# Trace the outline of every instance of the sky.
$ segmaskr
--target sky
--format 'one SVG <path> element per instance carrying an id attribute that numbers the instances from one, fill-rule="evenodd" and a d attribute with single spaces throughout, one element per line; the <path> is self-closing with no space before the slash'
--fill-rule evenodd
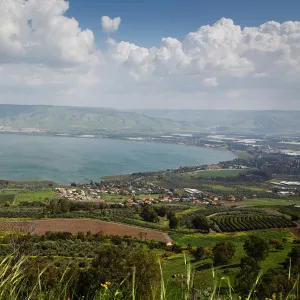
<path id="1" fill-rule="evenodd" d="M 23 104 L 40 104 L 111 107 L 126 109 L 164 108 L 177 109 L 300 109 L 300 0 L 274 0 L 159 0 L 72 0 L 68 2 L 63 0 L 0 0 L 0 103 Z"/>

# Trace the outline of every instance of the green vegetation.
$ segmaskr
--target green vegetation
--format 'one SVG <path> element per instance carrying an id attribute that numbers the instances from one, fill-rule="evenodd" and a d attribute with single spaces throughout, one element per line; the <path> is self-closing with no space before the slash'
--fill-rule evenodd
<path id="1" fill-rule="evenodd" d="M 16 194 L 10 193 L 12 192 L 7 193 L 3 192 L 0 192 L 0 204 L 4 204 L 7 203 L 12 204 L 15 198 Z"/>
<path id="2" fill-rule="evenodd" d="M 72 192 L 72 201 L 57 198 L 50 186 L 20 186 L 0 193 L 0 214 L 2 230 L 0 237 L 0 257 L 14 256 L 10 269 L 24 257 L 24 280 L 27 288 L 15 287 L 25 300 L 29 290 L 34 292 L 32 299 L 67 299 L 78 300 L 84 298 L 88 300 L 128 299 L 139 300 L 150 299 L 154 300 L 225 299 L 235 300 L 239 298 L 257 300 L 269 298 L 275 293 L 279 299 L 298 299 L 300 259 L 298 222 L 300 215 L 300 209 L 294 205 L 300 203 L 299 191 L 294 192 L 297 196 L 282 197 L 278 194 L 267 192 L 270 186 L 267 181 L 275 173 L 283 172 L 293 176 L 299 173 L 300 165 L 297 160 L 268 157 L 264 160 L 259 156 L 254 156 L 247 161 L 237 159 L 232 162 L 221 162 L 222 171 L 198 171 L 208 166 L 186 167 L 173 170 L 132 174 L 129 181 L 92 182 L 88 185 L 72 184 L 80 190 Z M 24 234 L 24 227 L 16 230 L 14 226 L 31 225 L 39 232 L 39 224 L 46 224 L 43 233 L 54 225 L 67 224 L 66 220 L 50 220 L 48 219 L 68 219 L 72 233 L 47 233 L 42 236 Z M 134 235 L 140 238 L 107 236 L 102 233 L 77 232 L 78 228 L 86 228 L 87 224 L 94 224 L 91 231 L 95 232 L 102 228 L 97 225 L 114 227 L 113 234 L 127 234 L 125 227 L 116 223 L 122 223 L 136 226 Z M 188 194 L 184 187 L 198 188 L 205 193 Z M 107 223 L 76 219 L 93 219 L 115 222 Z M 168 195 L 168 202 L 161 202 L 157 199 Z M 142 193 L 133 195 L 128 192 L 131 188 Z M 157 198 L 152 202 L 139 200 L 143 198 Z M 244 165 L 248 166 L 247 171 L 238 168 Z M 3 189 L 7 189 L 7 183 L 1 182 Z M 165 241 L 165 243 L 153 241 L 149 238 Z M 42 270 L 44 275 L 39 276 L 37 269 Z M 101 202 L 99 190 L 105 190 L 107 194 L 101 192 Z M 116 230 L 120 225 L 124 232 Z M 0 258 L 0 281 L 1 277 L 1 262 Z M 11 219 L 16 222 L 4 222 Z M 146 232 L 146 228 L 155 229 Z M 173 238 L 173 244 L 167 234 Z"/>
<path id="3" fill-rule="evenodd" d="M 234 176 L 244 172 L 246 171 L 243 169 L 217 169 L 215 170 L 203 170 L 190 173 L 187 174 L 191 176 L 208 177 L 223 177 Z"/>
<path id="4" fill-rule="evenodd" d="M 175 232 L 170 235 L 176 243 L 182 247 L 186 247 L 187 245 L 191 245 L 194 247 L 200 246 L 210 248 L 212 248 L 217 242 L 229 239 L 237 245 L 237 250 L 241 252 L 237 254 L 243 255 L 244 251 L 242 245 L 245 241 L 248 236 L 251 235 L 259 236 L 267 240 L 272 239 L 287 239 L 291 247 L 293 241 L 295 237 L 293 233 L 288 229 L 279 229 L 277 230 L 272 230 L 250 231 L 246 232 L 226 233 L 216 233 L 206 234 L 196 233 L 184 234 Z"/>
<path id="5" fill-rule="evenodd" d="M 51 190 L 41 190 L 43 191 L 38 191 L 34 192 L 30 191 L 24 191 L 18 192 L 16 196 L 15 203 L 18 204 L 22 202 L 44 202 L 45 200 L 56 199 L 57 197 L 56 193 Z"/>
<path id="6" fill-rule="evenodd" d="M 245 186 L 237 185 L 236 188 L 249 190 L 255 192 L 267 192 L 268 190 L 269 189 L 259 187 L 247 186 Z"/>
<path id="7" fill-rule="evenodd" d="M 284 197 L 280 198 L 274 198 L 276 199 L 269 197 L 271 198 L 261 198 L 245 199 L 242 201 L 237 202 L 233 205 L 244 206 L 255 206 L 259 207 L 268 206 L 283 206 L 295 204 L 299 204 L 300 202 L 300 201 L 299 197 L 288 198 Z"/>
<path id="8" fill-rule="evenodd" d="M 0 180 L 0 188 L 3 187 L 9 189 L 21 189 L 25 188 L 34 190 L 44 188 L 54 187 L 58 185 L 53 181 L 45 180 L 39 180 L 25 181 L 5 180 Z"/>
<path id="9" fill-rule="evenodd" d="M 244 231 L 270 228 L 276 228 L 293 227 L 297 225 L 288 220 L 284 217 L 278 216 L 272 216 L 255 214 L 251 214 L 243 215 L 238 214 L 234 215 L 225 215 L 215 216 L 211 218 L 217 224 L 221 231 L 226 232 Z"/>
<path id="10" fill-rule="evenodd" d="M 229 187 L 217 184 L 207 184 L 203 185 L 204 188 L 208 187 L 214 189 L 212 190 L 223 191 L 227 191 L 232 192 L 234 191 L 234 187 Z"/>

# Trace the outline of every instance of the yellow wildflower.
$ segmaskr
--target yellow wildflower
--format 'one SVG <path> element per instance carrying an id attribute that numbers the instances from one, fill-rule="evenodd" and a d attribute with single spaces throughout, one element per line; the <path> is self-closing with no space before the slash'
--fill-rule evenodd
<path id="1" fill-rule="evenodd" d="M 107 289 L 108 288 L 107 284 L 104 283 L 103 285 L 101 282 L 101 287 Z"/>

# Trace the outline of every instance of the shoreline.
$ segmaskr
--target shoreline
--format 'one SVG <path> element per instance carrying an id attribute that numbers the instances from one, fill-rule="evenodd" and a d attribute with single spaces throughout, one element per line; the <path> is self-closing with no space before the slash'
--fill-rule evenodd
<path id="1" fill-rule="evenodd" d="M 118 138 L 107 137 L 98 135 L 88 134 L 77 135 L 73 134 L 59 134 L 43 132 L 36 132 L 32 133 L 26 132 L 0 132 L 0 136 L 1 134 L 12 135 L 32 136 L 55 137 L 68 138 L 89 139 L 94 139 L 115 140 L 129 142 L 149 143 L 166 144 L 173 145 L 186 146 L 199 148 L 206 149 L 212 149 L 220 151 L 225 151 L 230 152 L 236 155 L 235 151 L 230 150 L 223 147 L 210 147 L 203 145 L 194 145 L 183 143 L 176 143 L 169 141 L 160 141 L 155 139 L 140 139 L 132 138 L 134 139 L 120 137 Z"/>

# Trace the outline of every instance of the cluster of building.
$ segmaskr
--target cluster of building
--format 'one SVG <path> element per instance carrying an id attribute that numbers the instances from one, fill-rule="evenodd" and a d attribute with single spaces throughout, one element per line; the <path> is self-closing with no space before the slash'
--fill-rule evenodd
<path id="1" fill-rule="evenodd" d="M 71 201 L 77 201 L 86 202 L 91 201 L 95 202 L 95 201 L 99 202 L 100 201 L 102 202 L 100 194 L 99 196 L 100 190 L 87 190 L 72 188 L 56 188 L 55 190 L 58 196 L 67 199 Z"/>
<path id="2" fill-rule="evenodd" d="M 272 182 L 271 181 L 273 193 L 274 192 L 281 195 L 295 195 L 300 192 L 300 182 L 296 181 L 281 181 L 279 182 Z"/>
<path id="3" fill-rule="evenodd" d="M 115 180 L 110 180 L 108 181 L 102 181 L 98 183 L 91 182 L 90 184 L 75 184 L 75 186 L 83 189 L 94 190 L 99 190 L 100 193 L 110 194 L 117 195 L 121 195 L 144 194 L 164 194 L 169 192 L 169 190 L 148 182 L 142 181 L 134 181 L 130 182 L 130 181 L 126 182 Z"/>

